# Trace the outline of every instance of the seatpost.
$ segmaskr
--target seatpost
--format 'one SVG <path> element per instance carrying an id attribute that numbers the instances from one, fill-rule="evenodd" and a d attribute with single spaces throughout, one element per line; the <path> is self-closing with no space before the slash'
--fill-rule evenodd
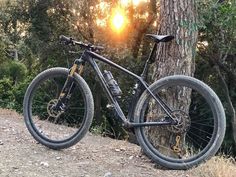
<path id="1" fill-rule="evenodd" d="M 157 47 L 157 42 L 155 42 L 154 46 L 151 52 L 147 61 L 150 63 L 148 64 L 153 64 L 151 63 L 155 62 L 155 58 L 154 57 Z"/>
<path id="2" fill-rule="evenodd" d="M 141 75 L 141 77 L 145 80 L 147 76 L 148 68 L 148 64 L 150 64 L 154 63 L 155 59 L 154 57 L 156 49 L 157 49 L 157 43 L 155 43 L 153 48 L 148 58 L 145 63 L 144 69 Z"/>

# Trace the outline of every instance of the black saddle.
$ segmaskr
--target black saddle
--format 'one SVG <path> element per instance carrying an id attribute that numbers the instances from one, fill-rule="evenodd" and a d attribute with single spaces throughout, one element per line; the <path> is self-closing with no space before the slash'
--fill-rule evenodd
<path id="1" fill-rule="evenodd" d="M 146 34 L 146 36 L 152 39 L 153 40 L 155 40 L 153 41 L 157 43 L 162 42 L 168 42 L 174 39 L 174 36 L 170 35 L 160 35 L 150 34 Z"/>

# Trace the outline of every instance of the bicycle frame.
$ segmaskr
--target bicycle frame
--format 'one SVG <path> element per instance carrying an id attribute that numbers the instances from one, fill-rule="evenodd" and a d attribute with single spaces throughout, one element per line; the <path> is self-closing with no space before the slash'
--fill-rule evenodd
<path id="1" fill-rule="evenodd" d="M 174 119 L 171 115 L 172 111 L 161 99 L 158 95 L 154 95 L 154 93 L 149 89 L 149 85 L 144 81 L 143 76 L 139 76 L 128 70 L 115 63 L 104 57 L 94 52 L 89 50 L 85 50 L 80 58 L 75 60 L 74 64 L 70 70 L 69 77 L 73 76 L 74 73 L 77 72 L 80 74 L 82 73 L 84 65 L 87 62 L 91 65 L 95 72 L 98 77 L 102 87 L 107 95 L 107 97 L 117 113 L 119 117 L 122 121 L 124 126 L 129 128 L 134 127 L 146 126 L 175 125 L 176 123 Z M 95 61 L 95 59 L 105 63 L 129 75 L 130 75 L 137 80 L 154 99 L 171 119 L 168 121 L 153 122 L 137 123 L 131 122 L 127 119 L 119 105 L 116 99 L 112 94 L 108 87 L 107 83 L 100 69 Z M 80 66 L 79 70 L 78 66 Z"/>

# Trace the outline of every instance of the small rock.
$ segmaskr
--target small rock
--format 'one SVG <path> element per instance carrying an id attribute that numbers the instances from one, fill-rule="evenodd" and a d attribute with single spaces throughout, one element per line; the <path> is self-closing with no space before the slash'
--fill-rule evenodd
<path id="1" fill-rule="evenodd" d="M 49 164 L 46 162 L 40 162 L 41 167 L 42 166 L 49 167 Z"/>
<path id="2" fill-rule="evenodd" d="M 56 157 L 56 160 L 61 160 L 61 157 Z"/>
<path id="3" fill-rule="evenodd" d="M 132 160 L 134 157 L 135 156 L 131 156 L 130 155 L 129 160 Z"/>
<path id="4" fill-rule="evenodd" d="M 14 170 L 18 170 L 20 168 L 18 167 L 14 167 L 16 166 L 12 167 Z"/>
<path id="5" fill-rule="evenodd" d="M 76 147 L 74 146 L 70 148 L 73 150 L 76 150 Z"/>
<path id="6" fill-rule="evenodd" d="M 116 152 L 120 152 L 122 150 L 118 149 L 115 149 Z"/>
<path id="7" fill-rule="evenodd" d="M 122 148 L 119 149 L 122 151 L 126 151 L 126 149 L 122 147 Z"/>
<path id="8" fill-rule="evenodd" d="M 3 141 L 1 139 L 0 141 L 0 145 L 4 145 Z"/>
<path id="9" fill-rule="evenodd" d="M 106 172 L 108 173 L 105 173 L 104 177 L 112 177 L 112 173 L 110 172 Z"/>

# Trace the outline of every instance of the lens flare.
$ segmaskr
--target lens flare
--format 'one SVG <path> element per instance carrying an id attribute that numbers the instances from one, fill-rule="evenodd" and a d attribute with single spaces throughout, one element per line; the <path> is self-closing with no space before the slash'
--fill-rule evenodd
<path id="1" fill-rule="evenodd" d="M 118 32 L 122 31 L 125 26 L 127 22 L 127 17 L 125 15 L 124 11 L 122 9 L 118 8 L 114 10 L 114 14 L 113 14 L 111 22 L 112 24 L 113 29 Z"/>

